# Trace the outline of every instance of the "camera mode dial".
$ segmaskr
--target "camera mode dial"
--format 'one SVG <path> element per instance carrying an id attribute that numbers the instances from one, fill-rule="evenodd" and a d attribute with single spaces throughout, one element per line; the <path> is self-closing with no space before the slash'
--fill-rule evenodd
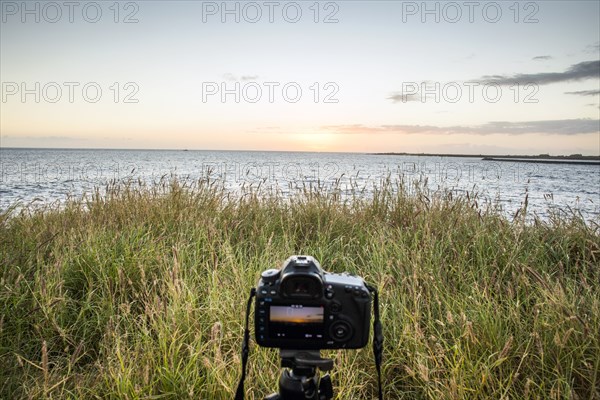
<path id="1" fill-rule="evenodd" d="M 261 275 L 262 280 L 266 283 L 271 284 L 275 283 L 279 277 L 280 273 L 280 270 L 276 269 L 269 269 L 264 271 L 263 271 Z"/>

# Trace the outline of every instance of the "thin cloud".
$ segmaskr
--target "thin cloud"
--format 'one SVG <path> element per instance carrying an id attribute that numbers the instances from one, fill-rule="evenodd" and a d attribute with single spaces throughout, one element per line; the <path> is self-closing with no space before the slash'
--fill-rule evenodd
<path id="1" fill-rule="evenodd" d="M 409 93 L 405 93 L 401 91 L 395 92 L 390 96 L 386 98 L 394 103 L 420 102 L 424 102 L 426 98 L 422 92 L 423 88 L 428 94 L 431 91 L 435 91 L 436 89 L 435 83 L 431 81 L 423 81 L 418 86 L 415 82 L 409 84 L 413 90 Z"/>
<path id="2" fill-rule="evenodd" d="M 519 84 L 533 84 L 542 85 L 554 83 L 575 81 L 579 81 L 587 79 L 600 78 L 600 60 L 594 61 L 587 61 L 572 65 L 570 68 L 563 72 L 550 72 L 527 74 L 516 74 L 511 76 L 503 75 L 498 75 L 484 76 L 478 81 L 484 84 L 510 85 Z"/>
<path id="3" fill-rule="evenodd" d="M 475 127 L 473 131 L 475 133 L 486 134 L 503 133 L 517 135 L 521 134 L 538 133 L 552 135 L 572 135 L 592 133 L 596 133 L 600 131 L 600 120 L 584 119 L 568 119 L 564 120 L 548 120 L 520 122 L 490 122 L 479 127 Z"/>
<path id="4" fill-rule="evenodd" d="M 249 81 L 258 79 L 259 75 L 243 75 L 239 78 L 235 75 L 231 73 L 226 73 L 221 76 L 226 80 L 229 81 Z"/>
<path id="5" fill-rule="evenodd" d="M 486 85 L 498 85 L 502 86 L 511 85 L 542 85 L 561 82 L 580 81 L 590 79 L 600 79 L 600 60 L 594 61 L 587 61 L 572 65 L 570 68 L 563 72 L 559 72 L 506 75 L 487 75 L 477 80 L 467 81 L 471 83 Z M 418 101 L 422 101 L 423 97 L 420 92 L 414 93 L 395 92 L 390 96 L 386 98 L 395 103 L 402 103 Z M 578 92 L 565 92 L 571 94 L 586 96 L 593 96 L 598 94 L 598 91 L 582 91 Z M 540 59 L 552 56 L 538 56 L 533 59 Z M 418 89 L 422 89 L 420 84 Z"/>
<path id="6" fill-rule="evenodd" d="M 549 120 L 516 122 L 500 121 L 494 121 L 483 124 L 470 126 L 450 126 L 446 127 L 430 125 L 389 125 L 367 126 L 361 124 L 324 126 L 320 128 L 330 133 L 347 134 L 371 134 L 375 133 L 392 134 L 467 134 L 480 135 L 503 134 L 515 135 L 532 134 L 559 135 L 573 135 L 595 133 L 600 132 L 600 120 L 584 119 L 567 119 L 565 120 Z"/>
<path id="7" fill-rule="evenodd" d="M 46 141 L 58 141 L 81 142 L 86 142 L 90 141 L 90 138 L 70 136 L 53 135 L 49 136 L 37 135 L 2 135 L 2 139 L 17 140 L 23 139 L 27 140 Z M 124 139 L 130 139 L 129 137 Z"/>
<path id="8" fill-rule="evenodd" d="M 389 125 L 367 126 L 360 124 L 351 124 L 349 125 L 331 125 L 323 126 L 319 129 L 329 132 L 327 133 L 348 134 L 354 134 L 391 133 L 404 134 L 427 133 L 441 133 L 441 127 L 426 125 Z"/>
<path id="9" fill-rule="evenodd" d="M 586 47 L 585 52 L 591 54 L 598 54 L 596 53 L 600 52 L 600 42 L 596 42 L 596 43 L 589 45 Z"/>
<path id="10" fill-rule="evenodd" d="M 565 92 L 565 94 L 575 95 L 584 96 L 596 96 L 600 95 L 600 90 L 586 90 L 582 91 L 577 91 L 569 92 Z"/>
<path id="11" fill-rule="evenodd" d="M 421 95 L 419 94 L 410 94 L 396 93 L 387 98 L 388 99 L 393 101 L 391 102 L 398 103 L 403 103 L 417 101 L 421 101 Z"/>
<path id="12" fill-rule="evenodd" d="M 549 55 L 543 55 L 541 56 L 536 56 L 531 59 L 535 61 L 540 61 L 551 60 L 553 57 Z"/>

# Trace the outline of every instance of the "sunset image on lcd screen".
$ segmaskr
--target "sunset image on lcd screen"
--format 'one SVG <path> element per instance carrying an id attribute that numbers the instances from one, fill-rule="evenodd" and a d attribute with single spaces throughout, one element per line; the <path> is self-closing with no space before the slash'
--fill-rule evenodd
<path id="1" fill-rule="evenodd" d="M 322 323 L 324 318 L 323 307 L 300 307 L 278 306 L 272 306 L 270 309 L 270 321 L 273 322 L 285 323 L 302 324 L 315 324 Z"/>

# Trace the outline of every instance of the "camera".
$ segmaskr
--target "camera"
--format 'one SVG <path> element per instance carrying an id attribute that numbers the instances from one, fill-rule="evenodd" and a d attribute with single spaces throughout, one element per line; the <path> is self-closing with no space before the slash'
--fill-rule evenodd
<path id="1" fill-rule="evenodd" d="M 369 336 L 371 298 L 373 302 L 373 351 L 377 377 L 379 400 L 383 399 L 382 393 L 381 368 L 384 338 L 379 309 L 379 296 L 377 288 L 368 284 L 360 277 L 346 273 L 340 274 L 325 272 L 314 257 L 296 254 L 285 261 L 281 269 L 268 269 L 263 272 L 256 288 L 251 288 L 246 309 L 244 336 L 242 344 L 242 374 L 236 391 L 235 400 L 244 400 L 246 371 L 249 353 L 250 332 L 249 327 L 252 302 L 255 297 L 255 337 L 258 344 L 264 347 L 279 348 L 282 371 L 279 381 L 279 391 L 268 396 L 263 400 L 330 400 L 334 397 L 332 380 L 329 373 L 320 378 L 318 370 L 329 371 L 333 368 L 333 359 L 320 357 L 320 349 L 357 349 L 366 346 Z"/>
<path id="2" fill-rule="evenodd" d="M 340 274 L 325 272 L 317 260 L 310 256 L 295 255 L 287 259 L 281 269 L 268 269 L 262 273 L 256 290 L 255 317 L 255 334 L 257 343 L 261 346 L 274 348 L 311 350 L 330 349 L 355 349 L 364 347 L 367 343 L 369 335 L 371 300 L 371 294 L 362 278 L 346 273 Z"/>

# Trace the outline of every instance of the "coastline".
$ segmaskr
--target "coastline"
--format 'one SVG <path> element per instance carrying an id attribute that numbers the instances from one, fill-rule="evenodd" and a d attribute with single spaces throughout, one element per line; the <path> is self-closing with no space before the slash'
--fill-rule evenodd
<path id="1" fill-rule="evenodd" d="M 550 155 L 546 154 L 534 155 L 489 155 L 481 154 L 477 155 L 471 154 L 451 154 L 419 153 L 403 153 L 388 152 L 384 153 L 368 153 L 374 155 L 399 156 L 434 157 L 471 158 L 477 158 L 483 161 L 525 162 L 532 163 L 557 164 L 597 165 L 600 165 L 600 156 L 584 156 L 580 154 L 575 154 L 567 156 L 563 155 Z"/>

